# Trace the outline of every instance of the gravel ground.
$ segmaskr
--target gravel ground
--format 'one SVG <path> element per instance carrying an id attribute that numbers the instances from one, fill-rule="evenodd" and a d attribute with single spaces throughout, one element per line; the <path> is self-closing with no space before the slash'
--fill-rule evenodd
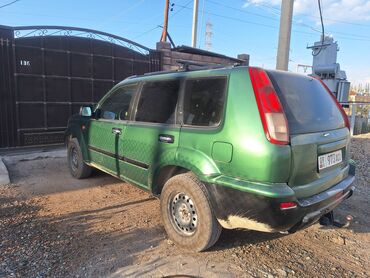
<path id="1" fill-rule="evenodd" d="M 87 180 L 74 180 L 68 174 L 65 158 L 56 156 L 35 156 L 29 159 L 7 158 L 6 162 L 10 173 L 12 184 L 0 187 L 0 277 L 99 277 L 103 276 L 120 277 L 161 277 L 171 274 L 189 274 L 205 277 L 363 277 L 370 277 L 370 186 L 370 134 L 353 137 L 351 155 L 357 164 L 356 194 L 336 209 L 336 215 L 343 218 L 347 214 L 353 215 L 354 219 L 351 227 L 342 229 L 322 227 L 317 224 L 291 235 L 270 234 L 238 230 L 224 230 L 219 241 L 211 250 L 199 254 L 177 248 L 171 241 L 167 240 L 161 222 L 159 211 L 159 201 L 136 188 L 104 174 L 97 172 Z"/>

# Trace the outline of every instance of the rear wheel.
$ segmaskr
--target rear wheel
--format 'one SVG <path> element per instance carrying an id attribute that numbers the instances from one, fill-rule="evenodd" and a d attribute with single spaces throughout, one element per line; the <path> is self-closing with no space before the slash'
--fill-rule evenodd
<path id="1" fill-rule="evenodd" d="M 165 229 L 170 239 L 180 246 L 197 251 L 202 251 L 209 248 L 216 243 L 221 233 L 221 227 L 213 213 L 205 185 L 198 180 L 192 173 L 185 173 L 173 177 L 166 182 L 161 194 L 161 212 Z"/>
<path id="2" fill-rule="evenodd" d="M 67 152 L 68 164 L 70 172 L 72 176 L 78 179 L 81 179 L 86 178 L 90 176 L 92 171 L 92 168 L 86 164 L 83 160 L 81 149 L 78 142 L 76 138 L 73 138 L 69 140 L 67 148 Z"/>

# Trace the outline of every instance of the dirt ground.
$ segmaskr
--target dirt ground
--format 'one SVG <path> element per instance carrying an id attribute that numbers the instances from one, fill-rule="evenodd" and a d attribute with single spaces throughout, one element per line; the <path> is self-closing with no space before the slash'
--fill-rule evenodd
<path id="1" fill-rule="evenodd" d="M 356 194 L 336 209 L 336 215 L 343 218 L 347 214 L 353 215 L 354 219 L 351 227 L 342 229 L 323 227 L 317 224 L 291 235 L 271 234 L 240 230 L 224 230 L 218 243 L 209 251 L 197 254 L 189 250 L 180 249 L 167 239 L 161 223 L 158 200 L 136 188 L 98 171 L 91 178 L 84 180 L 74 180 L 68 173 L 65 155 L 55 156 L 39 156 L 28 158 L 17 156 L 6 157 L 5 161 L 10 173 L 11 185 L 0 186 L 0 277 L 99 277 L 103 276 L 116 277 L 162 277 L 168 275 L 188 274 L 203 277 L 370 277 L 370 135 L 355 136 L 352 142 L 351 156 L 357 163 Z"/>

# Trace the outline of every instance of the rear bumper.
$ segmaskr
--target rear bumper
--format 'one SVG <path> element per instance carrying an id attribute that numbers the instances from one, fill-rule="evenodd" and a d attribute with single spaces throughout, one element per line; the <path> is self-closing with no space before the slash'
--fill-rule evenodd
<path id="1" fill-rule="evenodd" d="M 225 186 L 213 184 L 208 184 L 213 209 L 218 220 L 223 227 L 231 229 L 240 228 L 269 232 L 287 231 L 292 232 L 305 227 L 319 220 L 321 216 L 331 211 L 344 200 L 348 198 L 353 194 L 354 188 L 353 183 L 355 178 L 352 174 L 327 190 L 315 195 L 302 199 L 298 199 L 294 196 L 270 197 L 237 190 Z M 280 209 L 280 202 L 296 202 L 298 207 L 284 210 Z"/>

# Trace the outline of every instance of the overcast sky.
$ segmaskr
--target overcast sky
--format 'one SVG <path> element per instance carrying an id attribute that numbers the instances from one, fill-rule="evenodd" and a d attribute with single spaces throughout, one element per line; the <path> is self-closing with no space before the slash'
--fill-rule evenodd
<path id="1" fill-rule="evenodd" d="M 155 44 L 160 38 L 161 28 L 157 26 L 163 24 L 163 18 L 164 0 L 65 0 L 61 1 L 47 0 L 19 0 L 18 2 L 0 9 L 0 24 L 13 26 L 24 25 L 59 25 L 83 27 L 109 32 L 138 42 L 148 47 L 155 48 Z M 274 68 L 275 64 L 278 39 L 280 0 L 265 1 L 259 0 L 199 0 L 199 26 L 198 47 L 205 48 L 205 27 L 207 20 L 213 24 L 212 51 L 218 52 L 235 57 L 238 53 L 247 53 L 251 55 L 251 64 L 268 68 Z M 339 45 L 338 61 L 352 83 L 370 82 L 370 1 L 362 0 L 322 0 L 323 12 L 326 34 L 332 35 Z M 311 50 L 306 49 L 307 45 L 311 45 L 320 39 L 320 25 L 317 1 L 313 0 L 296 0 L 294 7 L 294 19 L 291 46 L 289 67 L 291 71 L 297 71 L 297 64 L 312 64 Z M 177 45 L 191 45 L 192 0 L 172 0 L 173 9 L 170 13 L 169 26 L 169 32 Z M 0 0 L 1 6 L 14 0 Z"/>

